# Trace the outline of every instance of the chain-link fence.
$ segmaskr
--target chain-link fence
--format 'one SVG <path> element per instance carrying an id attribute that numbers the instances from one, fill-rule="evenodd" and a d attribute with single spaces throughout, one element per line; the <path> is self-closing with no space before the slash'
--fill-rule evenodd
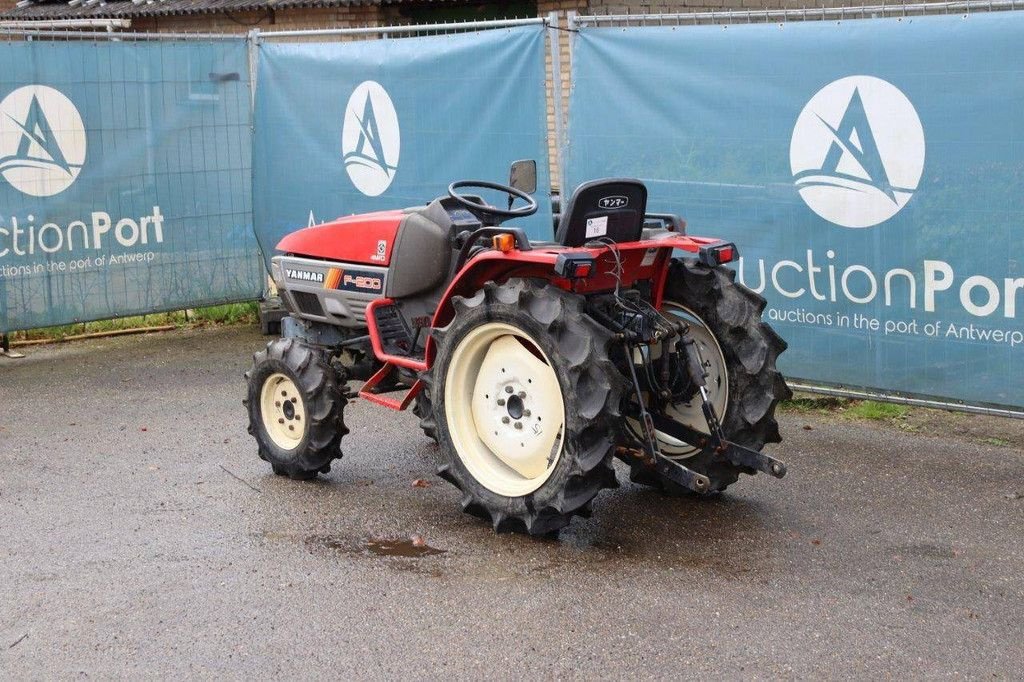
<path id="1" fill-rule="evenodd" d="M 538 159 L 540 186 L 548 187 L 545 64 L 547 32 L 542 18 L 445 24 L 291 31 L 265 31 L 251 34 L 259 73 L 256 99 L 255 182 L 255 224 L 266 251 L 294 226 L 321 222 L 343 215 L 421 204 L 445 193 L 448 183 L 466 178 L 505 182 L 511 162 L 521 158 Z M 522 226 L 545 238 L 551 235 L 550 202 Z"/>
<path id="2" fill-rule="evenodd" d="M 1024 260 L 1015 245 L 1024 210 L 1018 187 L 1023 168 L 1018 147 L 1024 91 L 1018 57 L 1024 2 L 935 2 L 931 3 L 574 17 L 573 79 L 566 165 L 571 183 L 601 174 L 641 178 L 650 189 L 650 208 L 685 215 L 691 232 L 736 241 L 743 257 L 734 265 L 738 280 L 768 300 L 764 315 L 791 345 L 780 366 L 800 389 L 1021 417 L 1024 398 L 1018 376 L 1024 350 Z"/>
<path id="3" fill-rule="evenodd" d="M 547 158 L 544 19 L 529 19 L 420 25 L 219 34 L 109 32 L 70 30 L 0 29 L 0 332 L 255 299 L 265 287 L 256 234 L 264 235 L 268 251 L 282 233 L 346 213 L 423 202 L 449 182 L 467 175 L 498 179 L 518 156 Z M 347 112 L 346 102 L 362 82 L 386 83 L 404 68 L 407 72 L 395 86 L 403 122 L 394 143 L 407 149 L 400 169 L 385 158 L 381 163 L 399 179 L 378 193 L 355 185 L 340 162 L 338 143 Z M 264 123 L 262 144 L 253 137 L 258 81 L 267 80 L 266 102 L 283 104 Z M 322 79 L 309 88 L 309 71 L 281 72 L 275 65 L 294 56 L 296 69 L 317 61 L 317 49 L 335 55 L 320 62 Z M 299 158 L 295 146 L 282 140 L 318 138 Z M 252 159 L 254 141 L 267 154 L 255 177 Z M 257 186 L 262 230 L 254 230 L 253 181 Z M 310 108 L 286 121 L 279 117 L 303 102 Z M 315 159 L 324 161 L 322 173 L 310 171 Z M 348 144 L 378 143 L 358 136 Z M 500 98 L 487 93 L 505 88 Z"/>
<path id="4" fill-rule="evenodd" d="M 0 45 L 0 329 L 13 330 L 252 299 L 259 295 L 263 280 L 251 221 L 251 84 L 245 41 L 237 36 L 8 31 Z"/>
<path id="5" fill-rule="evenodd" d="M 574 34 L 592 29 L 715 28 L 731 35 L 746 24 L 840 26 L 887 17 L 908 26 L 921 16 L 978 14 L 1024 8 L 1024 0 L 967 1 L 788 8 L 713 9 L 680 13 L 569 15 L 564 28 L 555 12 L 544 19 L 284 31 L 251 30 L 245 35 L 0 30 L 0 330 L 171 309 L 255 297 L 264 283 L 253 226 L 269 250 L 280 233 L 342 214 L 421 202 L 438 193 L 448 181 L 469 175 L 494 180 L 514 157 L 551 157 L 551 185 L 565 188 L 563 151 L 582 144 L 568 127 L 568 102 L 579 103 L 581 92 L 568 86 Z M 998 378 L 1012 363 L 1012 349 L 996 349 L 974 342 L 963 362 L 942 355 L 916 375 L 905 367 L 877 382 L 816 384 L 819 391 L 962 408 L 952 391 L 917 390 L 922 377 L 941 382 L 935 373 L 963 363 L 969 373 L 993 373 L 992 389 L 980 398 L 978 381 L 954 383 L 974 386 L 967 409 L 1009 413 L 990 403 L 1018 404 Z M 705 207 L 723 215 L 740 203 L 725 196 L 727 186 L 751 189 L 761 185 L 733 181 L 718 184 Z M 629 157 L 664 156 L 673 150 L 675 130 L 650 144 L 631 143 Z M 609 114 L 609 80 L 596 90 L 601 119 L 620 130 L 630 119 Z M 1005 278 L 1011 299 L 1019 274 L 1012 248 Z M 700 225 L 703 207 L 683 199 L 679 210 Z M 735 94 L 723 94 L 710 109 L 735 112 Z M 641 102 L 667 102 L 666 80 Z M 875 373 L 897 366 L 876 357 L 863 360 Z M 604 160 L 589 175 L 618 173 L 618 163 Z M 782 182 L 760 206 L 781 205 Z M 905 338 L 902 352 L 909 358 L 924 346 Z M 740 158 L 729 151 L 732 141 L 715 152 L 724 161 Z M 861 334 L 851 348 L 878 348 Z M 644 117 L 643 135 L 655 130 L 653 115 Z M 794 371 L 790 374 L 821 380 L 824 374 Z M 976 293 L 988 285 L 975 277 L 969 282 Z M 615 134 L 601 138 L 606 158 Z M 350 154 L 364 170 L 349 172 Z M 622 167 L 622 173 L 644 177 L 644 171 Z M 710 166 L 701 170 L 704 181 L 714 175 Z M 922 64 L 944 58 L 933 51 Z M 610 102 L 624 99 L 625 86 Z M 670 49 L 658 59 L 678 56 Z M 903 216 L 913 215 L 920 198 Z"/>

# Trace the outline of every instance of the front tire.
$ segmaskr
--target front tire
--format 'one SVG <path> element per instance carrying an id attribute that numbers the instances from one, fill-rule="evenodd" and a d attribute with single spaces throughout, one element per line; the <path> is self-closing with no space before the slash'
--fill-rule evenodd
<path id="1" fill-rule="evenodd" d="M 248 383 L 247 396 L 244 402 L 248 410 L 249 422 L 248 431 L 257 441 L 260 458 L 270 463 L 274 473 L 294 479 L 311 479 L 330 470 L 331 461 L 341 457 L 340 440 L 348 432 L 342 415 L 347 401 L 338 377 L 323 352 L 290 338 L 281 338 L 270 342 L 265 350 L 255 353 L 253 366 L 245 376 Z"/>
<path id="2" fill-rule="evenodd" d="M 590 502 L 602 488 L 616 486 L 612 464 L 623 383 L 609 356 L 612 333 L 583 313 L 583 299 L 542 282 L 513 279 L 502 285 L 490 283 L 469 298 L 454 297 L 455 317 L 446 328 L 434 332 L 439 351 L 431 369 L 422 376 L 432 409 L 432 416 L 444 462 L 437 473 L 463 491 L 462 510 L 489 520 L 496 531 L 517 530 L 542 536 L 567 526 L 574 514 L 588 515 Z"/>

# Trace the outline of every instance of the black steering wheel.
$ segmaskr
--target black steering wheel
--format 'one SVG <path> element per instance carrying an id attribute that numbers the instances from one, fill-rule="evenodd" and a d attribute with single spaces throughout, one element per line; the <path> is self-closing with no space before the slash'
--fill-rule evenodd
<path id="1" fill-rule="evenodd" d="M 485 181 L 465 180 L 451 183 L 448 188 L 448 193 L 450 197 L 471 211 L 486 224 L 491 223 L 496 224 L 501 221 L 493 221 L 494 217 L 505 219 L 530 216 L 538 210 L 538 204 L 530 195 L 513 187 Z M 465 188 L 483 188 L 503 192 L 509 196 L 509 208 L 503 209 L 484 203 L 478 203 L 475 196 L 471 198 L 456 191 Z M 526 205 L 515 209 L 511 207 L 516 198 L 526 201 Z"/>

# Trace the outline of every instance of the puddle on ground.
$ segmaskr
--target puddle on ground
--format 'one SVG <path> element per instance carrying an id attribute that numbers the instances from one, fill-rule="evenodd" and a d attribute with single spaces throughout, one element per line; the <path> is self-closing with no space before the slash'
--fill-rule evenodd
<path id="1" fill-rule="evenodd" d="M 895 547 L 896 554 L 903 554 L 911 556 L 932 559 L 953 559 L 959 555 L 951 546 L 928 543 L 918 543 L 916 544 L 903 545 Z"/>
<path id="2" fill-rule="evenodd" d="M 304 544 L 311 550 L 328 550 L 353 556 L 370 556 L 406 558 L 412 559 L 444 554 L 447 550 L 436 548 L 425 543 L 422 539 L 415 536 L 408 538 L 373 538 L 357 540 L 340 536 L 328 535 L 311 535 L 304 538 Z"/>

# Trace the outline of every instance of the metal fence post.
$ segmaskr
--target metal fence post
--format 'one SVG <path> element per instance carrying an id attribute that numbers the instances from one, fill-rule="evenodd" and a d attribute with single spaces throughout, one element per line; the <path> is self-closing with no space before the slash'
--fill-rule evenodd
<path id="1" fill-rule="evenodd" d="M 579 24 L 577 18 L 577 10 L 571 10 L 567 12 L 567 28 L 570 33 L 579 31 Z M 569 46 L 569 53 L 570 69 L 573 57 L 573 41 L 570 37 Z"/>
<path id="2" fill-rule="evenodd" d="M 8 333 L 5 332 L 0 335 L 0 356 L 6 357 L 14 359 L 25 358 L 24 354 L 10 349 L 10 341 Z"/>
<path id="3" fill-rule="evenodd" d="M 883 17 L 907 17 L 917 13 L 924 15 L 955 12 L 970 13 L 980 11 L 1015 10 L 1018 0 L 938 0 L 931 2 L 922 0 L 894 3 L 882 0 L 880 5 L 867 2 L 857 5 L 848 3 L 814 8 L 814 14 L 822 20 L 835 20 L 839 21 Z M 665 19 L 674 20 L 677 26 L 686 22 L 696 25 L 706 22 L 714 23 L 757 22 L 769 23 L 775 21 L 807 20 L 807 8 L 775 9 L 764 7 L 755 14 L 750 9 L 722 9 L 677 13 L 654 14 L 644 15 L 641 25 L 657 20 L 662 23 Z M 569 30 L 576 29 L 580 26 L 606 26 L 629 27 L 638 17 L 630 13 L 575 16 L 575 11 L 569 13 Z M 570 46 L 570 60 L 572 55 Z"/>
<path id="4" fill-rule="evenodd" d="M 258 74 L 258 55 L 260 40 L 260 29 L 256 27 L 248 31 L 246 36 L 249 77 L 250 103 L 250 149 L 254 147 L 256 133 L 255 128 L 255 103 Z M 261 254 L 261 264 L 265 272 L 265 283 L 261 296 L 263 300 L 276 295 L 276 287 L 269 271 L 266 271 L 266 260 L 262 246 L 257 239 L 257 247 Z M 250 164 L 250 187 L 255 188 L 255 169 L 254 164 Z M 260 311 L 262 320 L 263 310 L 262 305 Z"/>
<path id="5" fill-rule="evenodd" d="M 251 113 L 254 113 L 258 68 L 258 48 L 260 37 L 260 29 L 257 27 L 248 31 L 246 39 L 247 43 L 247 48 L 249 75 L 249 84 L 251 104 Z"/>
<path id="6" fill-rule="evenodd" d="M 548 16 L 548 27 L 549 47 L 551 53 L 552 92 L 555 134 L 555 156 L 558 173 L 557 181 L 560 192 L 564 194 L 566 190 L 564 179 L 564 169 L 562 147 L 565 138 L 563 131 L 564 112 L 563 103 L 560 41 L 557 11 L 551 11 Z"/>

